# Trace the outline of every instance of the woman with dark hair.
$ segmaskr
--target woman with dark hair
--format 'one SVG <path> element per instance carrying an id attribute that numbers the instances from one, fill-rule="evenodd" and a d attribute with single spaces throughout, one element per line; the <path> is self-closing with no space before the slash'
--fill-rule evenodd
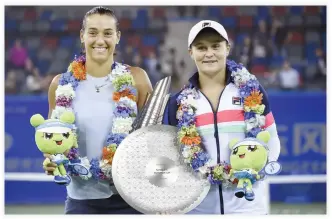
<path id="1" fill-rule="evenodd" d="M 142 107 L 147 93 L 153 91 L 149 78 L 143 69 L 114 62 L 115 47 L 119 43 L 121 34 L 118 27 L 118 21 L 113 11 L 104 7 L 95 7 L 86 13 L 80 33 L 80 37 L 83 48 L 83 55 L 75 58 L 70 64 L 67 72 L 57 75 L 51 83 L 48 94 L 49 108 L 49 118 L 57 118 L 67 110 L 75 112 L 76 118 L 75 125 L 77 129 L 78 151 L 75 147 L 66 154 L 71 163 L 79 162 L 89 170 L 88 175 L 79 175 L 73 171 L 68 171 L 71 177 L 58 178 L 58 183 L 67 185 L 67 197 L 65 209 L 65 214 L 140 214 L 132 208 L 120 197 L 111 181 L 111 164 L 116 148 L 129 133 L 131 125 L 137 114 Z M 55 164 L 50 161 L 50 155 L 45 154 L 44 168 L 48 175 L 53 173 Z"/>

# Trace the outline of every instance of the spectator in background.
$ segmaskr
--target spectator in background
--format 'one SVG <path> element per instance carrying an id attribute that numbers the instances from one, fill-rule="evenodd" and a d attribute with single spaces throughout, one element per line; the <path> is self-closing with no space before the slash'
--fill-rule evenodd
<path id="1" fill-rule="evenodd" d="M 269 45 L 268 41 L 269 39 L 266 26 L 266 22 L 264 20 L 260 20 L 258 24 L 258 30 L 255 34 L 253 38 L 253 57 L 260 58 L 264 58 L 268 56 L 269 56 Z"/>
<path id="2" fill-rule="evenodd" d="M 16 94 L 20 91 L 17 88 L 17 73 L 14 71 L 16 70 L 12 70 L 7 73 L 7 78 L 5 80 L 5 94 Z"/>
<path id="3" fill-rule="evenodd" d="M 28 59 L 26 63 L 25 69 L 26 77 L 26 92 L 31 93 L 37 94 L 42 92 L 41 81 L 42 83 L 42 77 L 40 76 L 38 68 L 35 67 L 30 59 Z"/>
<path id="4" fill-rule="evenodd" d="M 243 65 L 248 69 L 251 69 L 250 60 L 250 59 L 252 55 L 252 46 L 251 39 L 249 35 L 246 35 L 244 39 L 242 44 L 238 45 L 237 47 L 236 54 L 236 58 L 238 58 Z"/>
<path id="5" fill-rule="evenodd" d="M 143 65 L 145 68 L 145 63 L 144 63 L 142 58 L 140 54 L 138 53 L 134 55 L 132 60 L 131 62 L 133 66 L 139 66 L 143 68 Z"/>
<path id="6" fill-rule="evenodd" d="M 13 47 L 10 50 L 9 56 L 9 60 L 10 68 L 15 69 L 24 69 L 25 67 L 26 62 L 28 58 L 28 54 L 27 49 L 23 47 L 22 42 L 20 39 L 16 39 L 16 40 Z"/>
<path id="7" fill-rule="evenodd" d="M 326 81 L 326 57 L 325 57 L 323 52 L 321 48 L 319 48 L 316 50 L 317 64 L 317 73 L 318 77 L 324 77 Z"/>
<path id="8" fill-rule="evenodd" d="M 280 55 L 284 57 L 287 57 L 286 45 L 290 40 L 292 35 L 290 34 L 288 29 L 279 19 L 275 18 L 274 17 L 272 24 L 271 31 L 272 45 L 274 49 L 273 53 L 275 54 L 273 55 Z"/>
<path id="9" fill-rule="evenodd" d="M 149 54 L 148 58 L 146 59 L 146 63 L 145 63 L 147 71 L 148 74 L 151 81 L 152 85 L 155 85 L 156 82 L 160 80 L 162 75 L 161 75 L 160 71 L 157 70 L 158 61 L 156 55 L 152 50 Z"/>
<path id="10" fill-rule="evenodd" d="M 299 72 L 295 69 L 291 67 L 290 63 L 286 60 L 285 62 L 284 60 L 283 66 L 279 73 L 280 85 L 281 88 L 285 90 L 289 90 L 298 89 L 300 85 L 300 77 Z"/>
<path id="11" fill-rule="evenodd" d="M 134 50 L 132 46 L 128 45 L 126 45 L 125 50 L 123 53 L 122 58 L 123 58 L 123 62 L 126 63 L 131 64 L 133 62 L 134 58 Z"/>

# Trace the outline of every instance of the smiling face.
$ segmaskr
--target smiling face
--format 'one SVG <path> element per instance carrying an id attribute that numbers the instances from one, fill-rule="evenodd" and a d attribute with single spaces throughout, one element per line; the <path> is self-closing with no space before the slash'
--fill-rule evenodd
<path id="1" fill-rule="evenodd" d="M 54 133 L 37 131 L 35 135 L 35 140 L 38 148 L 41 152 L 50 154 L 63 153 L 74 145 L 74 136 L 71 130 L 67 130 L 62 133 Z"/>
<path id="2" fill-rule="evenodd" d="M 30 119 L 30 123 L 36 129 L 35 136 L 35 141 L 38 148 L 41 152 L 50 154 L 54 154 L 58 153 L 61 154 L 72 147 L 76 145 L 77 141 L 76 140 L 75 134 L 73 131 L 73 126 L 70 124 L 74 124 L 75 120 L 75 116 L 73 112 L 69 111 L 65 111 L 60 117 L 60 119 L 49 119 L 45 121 L 42 115 L 38 114 L 33 115 Z"/>
<path id="3" fill-rule="evenodd" d="M 206 28 L 199 33 L 193 42 L 190 49 L 189 48 L 189 53 L 191 57 L 194 61 L 199 72 L 209 75 L 214 75 L 225 69 L 226 63 L 226 59 L 229 53 L 230 47 L 226 40 L 220 36 L 221 35 L 211 28 Z"/>
<path id="4" fill-rule="evenodd" d="M 243 146 L 239 146 L 232 150 L 230 160 L 231 165 L 234 170 L 251 169 L 253 169 L 258 172 L 259 171 L 264 167 L 267 161 L 267 151 L 264 146 L 258 145 L 245 145 Z"/>
<path id="5" fill-rule="evenodd" d="M 119 43 L 120 37 L 120 33 L 117 29 L 117 20 L 113 16 L 106 14 L 101 15 L 99 14 L 93 14 L 86 17 L 84 24 L 84 28 L 81 32 L 81 40 L 84 45 L 87 59 L 95 62 L 101 64 L 106 62 L 109 60 L 113 59 L 113 55 L 115 48 L 116 44 Z"/>

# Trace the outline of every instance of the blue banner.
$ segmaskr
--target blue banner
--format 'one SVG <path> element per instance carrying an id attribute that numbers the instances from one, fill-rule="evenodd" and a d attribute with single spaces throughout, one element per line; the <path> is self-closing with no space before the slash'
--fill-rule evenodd
<path id="1" fill-rule="evenodd" d="M 283 166 L 282 175 L 307 174 L 326 174 L 326 94 L 322 92 L 313 93 L 303 92 L 269 92 L 270 105 L 276 121 L 281 142 L 281 152 L 279 160 Z M 39 113 L 46 118 L 48 113 L 48 108 L 47 97 L 15 96 L 5 96 L 5 172 L 43 172 L 42 167 L 43 158 L 42 154 L 35 145 L 34 134 L 34 129 L 30 124 L 30 117 L 34 114 Z M 272 201 L 281 201 L 294 200 L 293 196 L 297 196 L 296 200 L 313 201 L 326 201 L 326 184 L 309 184 L 305 185 L 271 185 L 271 195 Z M 52 183 L 38 183 L 38 191 L 33 200 L 48 201 L 48 197 L 52 197 L 52 201 L 63 201 L 65 197 L 65 188 L 59 189 L 59 186 Z M 23 201 L 24 196 L 20 197 L 13 194 L 22 188 L 22 183 L 12 182 L 6 182 L 6 203 L 10 203 Z M 25 199 L 28 203 L 32 200 Z M 53 195 L 51 191 L 56 191 Z M 307 195 L 302 195 L 303 191 Z"/>

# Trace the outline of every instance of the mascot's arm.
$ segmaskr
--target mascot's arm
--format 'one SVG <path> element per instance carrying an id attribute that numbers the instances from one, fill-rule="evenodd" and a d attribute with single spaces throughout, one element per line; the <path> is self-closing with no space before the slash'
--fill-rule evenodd
<path id="1" fill-rule="evenodd" d="M 234 170 L 232 168 L 229 173 L 229 176 L 232 177 L 234 173 Z"/>
<path id="2" fill-rule="evenodd" d="M 270 106 L 268 99 L 268 96 L 266 92 L 262 86 L 260 86 L 260 90 L 263 95 L 263 101 L 262 101 L 265 106 L 265 109 L 263 115 L 266 117 L 265 122 L 265 127 L 264 125 L 265 130 L 269 131 L 271 137 L 268 144 L 269 150 L 269 155 L 268 160 L 271 161 L 277 161 L 279 157 L 280 153 L 280 139 L 279 139 L 276 125 Z"/>

